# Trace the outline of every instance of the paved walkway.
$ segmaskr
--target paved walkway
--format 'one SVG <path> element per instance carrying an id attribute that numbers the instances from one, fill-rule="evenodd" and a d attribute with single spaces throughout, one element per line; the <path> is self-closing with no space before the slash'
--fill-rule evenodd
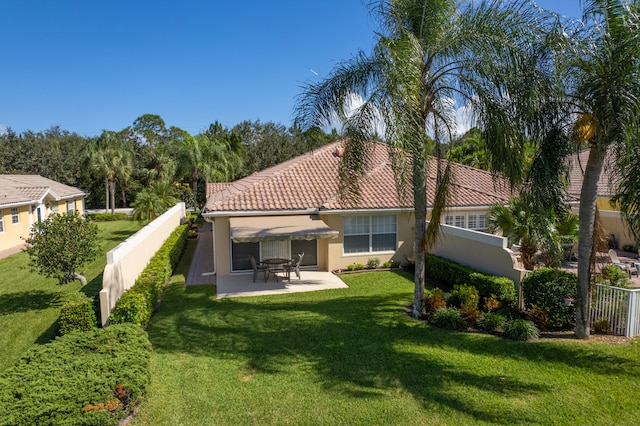
<path id="1" fill-rule="evenodd" d="M 213 247 L 212 226 L 210 222 L 205 222 L 202 226 L 198 228 L 198 239 L 195 252 L 190 266 L 189 273 L 186 279 L 186 285 L 207 285 L 216 284 L 215 275 L 211 274 L 213 270 Z"/>

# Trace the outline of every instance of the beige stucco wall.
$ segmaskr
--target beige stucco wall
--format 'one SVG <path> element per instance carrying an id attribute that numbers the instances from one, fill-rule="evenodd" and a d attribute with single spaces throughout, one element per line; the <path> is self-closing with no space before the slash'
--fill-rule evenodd
<path id="1" fill-rule="evenodd" d="M 599 210 L 599 215 L 600 221 L 607 235 L 614 234 L 618 243 L 618 248 L 621 249 L 625 245 L 635 245 L 637 241 L 634 239 L 619 210 L 616 210 L 614 206 L 611 205 L 609 198 L 598 198 L 596 202 L 597 207 Z M 575 214 L 579 214 L 579 210 L 578 206 L 573 206 L 572 210 Z"/>
<path id="2" fill-rule="evenodd" d="M 213 224 L 213 228 L 214 236 L 213 240 L 214 248 L 214 269 L 217 276 L 226 276 L 230 274 L 231 270 L 231 247 L 230 232 L 229 217 L 215 217 Z"/>
<path id="3" fill-rule="evenodd" d="M 101 322 L 104 327 L 111 311 L 123 293 L 134 285 L 135 281 L 157 251 L 169 236 L 185 219 L 185 203 L 179 203 L 149 224 L 107 253 L 107 264 L 103 274 L 102 289 L 99 294 L 100 300 Z"/>
<path id="4" fill-rule="evenodd" d="M 370 258 L 378 258 L 381 266 L 384 262 L 395 261 L 405 264 L 408 258 L 412 257 L 413 252 L 414 228 L 415 219 L 413 213 L 401 213 L 397 215 L 397 251 L 360 254 L 345 254 L 343 251 L 343 215 L 321 215 L 321 217 L 331 228 L 340 232 L 340 237 L 323 241 L 327 244 L 327 266 L 320 269 L 330 271 L 341 269 L 342 270 L 347 269 L 349 265 L 358 263 L 366 265 Z M 353 215 L 366 215 L 366 213 L 358 212 Z"/>
<path id="5" fill-rule="evenodd" d="M 431 250 L 432 253 L 489 274 L 511 278 L 518 285 L 524 276 L 526 271 L 518 268 L 518 264 L 512 253 L 507 247 L 507 238 L 481 232 L 444 225 L 440 226 L 440 238 Z"/>

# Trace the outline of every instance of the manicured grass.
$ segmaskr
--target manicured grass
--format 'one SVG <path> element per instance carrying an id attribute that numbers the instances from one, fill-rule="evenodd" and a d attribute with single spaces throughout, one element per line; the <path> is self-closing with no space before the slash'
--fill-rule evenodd
<path id="1" fill-rule="evenodd" d="M 490 335 L 443 331 L 410 318 L 404 310 L 411 303 L 413 286 L 411 276 L 389 272 L 355 274 L 343 276 L 350 289 L 246 298 L 215 300 L 215 286 L 184 287 L 186 261 L 181 263 L 148 330 L 154 349 L 151 362 L 152 384 L 133 425 L 172 425 L 303 424 L 324 425 L 347 424 L 435 424 L 451 425 L 482 424 L 634 424 L 640 416 L 640 365 L 640 340 L 622 346 L 580 341 L 519 343 Z M 187 261 L 196 242 L 188 242 Z"/>
<path id="2" fill-rule="evenodd" d="M 84 266 L 80 272 L 87 278 L 88 284 L 83 289 L 78 281 L 61 286 L 55 278 L 46 278 L 34 272 L 30 272 L 27 266 L 29 258 L 22 252 L 0 260 L 0 372 L 10 366 L 28 349 L 35 344 L 46 343 L 54 337 L 57 327 L 56 322 L 62 305 L 75 293 L 81 291 L 93 297 L 100 291 L 102 275 L 106 262 L 106 252 L 140 229 L 141 225 L 134 221 L 98 222 L 100 231 L 99 235 L 103 254 L 91 263 Z"/>

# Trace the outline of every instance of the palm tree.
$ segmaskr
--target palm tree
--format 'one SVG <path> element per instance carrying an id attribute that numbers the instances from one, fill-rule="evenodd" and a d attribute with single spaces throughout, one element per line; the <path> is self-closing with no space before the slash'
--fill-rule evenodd
<path id="1" fill-rule="evenodd" d="M 179 201 L 174 195 L 174 190 L 171 184 L 164 182 L 156 182 L 150 187 L 144 189 L 138 193 L 133 204 L 134 209 L 132 219 L 145 223 L 152 221 L 178 202 Z"/>
<path id="2" fill-rule="evenodd" d="M 537 226 L 539 221 L 534 220 L 533 211 L 527 203 L 521 197 L 515 197 L 510 199 L 507 205 L 497 203 L 492 206 L 487 216 L 488 231 L 494 233 L 501 230 L 502 235 L 508 239 L 509 244 L 520 243 L 520 250 L 523 267 L 527 270 L 533 270 L 535 265 L 534 259 L 537 251 L 540 247 L 539 231 Z"/>
<path id="3" fill-rule="evenodd" d="M 372 3 L 371 9 L 382 25 L 371 55 L 360 52 L 351 60 L 339 64 L 324 82 L 306 85 L 297 108 L 297 121 L 303 129 L 325 125 L 337 116 L 342 122 L 345 135 L 345 151 L 340 168 L 342 198 L 359 196 L 358 183 L 369 165 L 369 141 L 380 135 L 388 144 L 395 174 L 396 190 L 405 197 L 412 191 L 415 220 L 415 267 L 413 316 L 421 316 L 424 291 L 424 253 L 436 237 L 450 179 L 448 167 L 441 171 L 430 223 L 426 228 L 427 207 L 425 170 L 431 154 L 442 154 L 442 145 L 449 142 L 455 133 L 455 106 L 470 105 L 476 114 L 476 126 L 483 130 L 488 150 L 492 153 L 491 170 L 503 170 L 514 185 L 523 179 L 522 160 L 527 120 L 519 111 L 534 104 L 531 100 L 539 88 L 539 81 L 532 78 L 523 85 L 523 78 L 537 68 L 531 66 L 534 49 L 544 37 L 537 25 L 545 24 L 544 16 L 527 2 L 432 0 L 384 0 Z"/>
<path id="4" fill-rule="evenodd" d="M 588 143 L 589 155 L 585 168 L 580 198 L 578 255 L 578 294 L 576 302 L 576 333 L 579 338 L 588 339 L 590 332 L 589 311 L 590 273 L 596 212 L 597 184 L 603 171 L 603 166 L 607 152 L 615 158 L 619 170 L 625 170 L 618 187 L 618 197 L 622 210 L 636 235 L 640 232 L 640 216 L 638 212 L 638 179 L 640 168 L 638 163 L 640 112 L 640 53 L 640 3 L 636 0 L 628 2 L 621 0 L 591 0 L 586 2 L 583 17 L 585 30 L 577 32 L 576 41 L 566 52 L 567 74 L 566 82 L 569 102 L 574 108 L 572 117 L 578 117 L 576 136 Z"/>
<path id="5" fill-rule="evenodd" d="M 101 135 L 90 148 L 89 155 L 89 167 L 105 177 L 105 196 L 106 200 L 105 209 L 111 208 L 113 214 L 115 210 L 115 197 L 116 185 L 119 181 L 122 189 L 130 179 L 133 172 L 133 153 L 119 137 L 114 131 L 104 131 Z"/>

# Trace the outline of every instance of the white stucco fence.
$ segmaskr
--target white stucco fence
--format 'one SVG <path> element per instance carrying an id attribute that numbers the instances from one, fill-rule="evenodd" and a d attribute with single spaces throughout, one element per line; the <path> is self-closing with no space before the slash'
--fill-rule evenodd
<path id="1" fill-rule="evenodd" d="M 507 239 L 503 237 L 467 229 L 440 224 L 440 236 L 430 253 L 446 258 L 488 274 L 505 277 L 512 279 L 518 288 L 527 271 L 518 268 L 518 263 L 511 250 L 507 248 Z"/>
<path id="2" fill-rule="evenodd" d="M 133 286 L 137 278 L 147 265 L 151 259 L 170 235 L 186 218 L 185 203 L 179 203 L 107 253 L 107 264 L 104 270 L 102 282 L 102 289 L 99 294 L 101 319 L 102 327 L 106 324 L 109 316 L 116 303 L 125 291 Z"/>

